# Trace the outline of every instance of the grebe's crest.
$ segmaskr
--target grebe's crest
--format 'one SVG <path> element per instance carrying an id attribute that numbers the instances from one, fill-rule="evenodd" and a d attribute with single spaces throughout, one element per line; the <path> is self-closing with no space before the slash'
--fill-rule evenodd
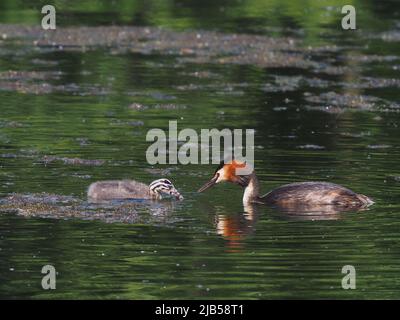
<path id="1" fill-rule="evenodd" d="M 159 179 L 152 182 L 149 186 L 150 192 L 162 198 L 166 196 L 171 196 L 179 200 L 183 200 L 183 197 L 174 186 L 170 180 L 163 178 L 164 179 Z"/>

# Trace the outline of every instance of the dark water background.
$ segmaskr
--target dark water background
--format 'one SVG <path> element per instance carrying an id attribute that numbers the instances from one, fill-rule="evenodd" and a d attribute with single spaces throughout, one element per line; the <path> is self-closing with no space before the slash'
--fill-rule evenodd
<path id="1" fill-rule="evenodd" d="M 87 185 L 96 180 L 131 178 L 148 182 L 164 176 L 172 180 L 185 197 L 185 201 L 168 207 L 161 214 L 147 207 L 138 210 L 141 220 L 136 223 L 109 223 L 99 220 L 34 218 L 5 213 L 0 215 L 0 298 L 125 298 L 129 299 L 180 298 L 198 299 L 207 298 L 399 298 L 400 222 L 400 143 L 400 98 L 400 9 L 397 1 L 356 1 L 358 30 L 354 32 L 340 30 L 340 1 L 147 1 L 80 1 L 73 5 L 56 0 L 58 26 L 115 25 L 159 26 L 177 31 L 198 30 L 256 34 L 274 37 L 290 36 L 300 41 L 302 49 L 308 46 L 331 49 L 310 54 L 314 62 L 321 61 L 320 70 L 291 67 L 262 67 L 250 64 L 184 63 L 175 54 L 122 52 L 113 53 L 107 48 L 85 51 L 36 48 L 2 40 L 0 50 L 2 83 L 0 93 L 0 192 L 3 197 L 11 193 L 29 194 L 42 192 L 73 196 L 85 201 Z M 268 208 L 260 208 L 258 213 L 244 215 L 241 203 L 242 192 L 237 186 L 222 185 L 202 195 L 194 193 L 214 171 L 213 165 L 176 165 L 151 167 L 146 161 L 146 132 L 152 128 L 168 128 L 168 120 L 178 120 L 178 128 L 255 128 L 256 168 L 263 191 L 294 181 L 321 180 L 339 183 L 375 199 L 376 203 L 369 211 L 345 213 L 325 220 L 295 219 Z M 39 25 L 42 1 L 0 1 L 0 23 Z M 55 86 L 68 86 L 69 90 L 44 92 L 27 86 L 33 82 L 43 86 L 43 79 L 29 79 L 30 74 L 24 74 L 25 88 L 10 87 L 9 71 L 51 72 L 45 82 Z M 41 290 L 41 267 L 46 264 L 54 265 L 58 273 L 56 291 Z M 70 165 L 59 161 L 44 163 L 43 156 L 104 160 L 101 166 Z M 348 264 L 355 266 L 357 273 L 357 290 L 343 290 L 341 268 Z M 347 94 L 363 97 L 356 107 L 349 98 L 337 107 L 334 102 Z M 145 111 L 128 108 L 134 102 L 149 106 Z M 325 60 L 337 68 L 338 72 L 324 72 Z M 156 108 L 157 104 L 172 104 L 172 108 Z"/>

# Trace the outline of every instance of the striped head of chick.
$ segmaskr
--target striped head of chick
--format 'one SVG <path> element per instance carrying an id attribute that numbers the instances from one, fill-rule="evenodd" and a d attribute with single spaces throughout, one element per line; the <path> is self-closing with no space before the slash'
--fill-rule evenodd
<path id="1" fill-rule="evenodd" d="M 241 162 L 233 160 L 227 163 L 222 161 L 217 168 L 212 178 L 197 191 L 199 192 L 203 192 L 208 189 L 219 183 L 224 182 L 229 182 L 245 187 L 249 184 L 250 175 L 242 175 L 238 174 L 239 169 L 245 168 L 247 164 L 245 162 Z"/>
<path id="2" fill-rule="evenodd" d="M 177 200 L 183 200 L 184 198 L 174 186 L 170 180 L 164 178 L 153 181 L 149 186 L 149 189 L 152 196 L 157 199 L 169 198 L 173 198 Z"/>

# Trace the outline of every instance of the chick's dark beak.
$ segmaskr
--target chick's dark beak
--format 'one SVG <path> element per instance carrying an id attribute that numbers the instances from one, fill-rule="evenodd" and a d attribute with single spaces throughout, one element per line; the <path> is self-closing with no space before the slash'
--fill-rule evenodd
<path id="1" fill-rule="evenodd" d="M 214 175 L 214 177 L 201 187 L 198 191 L 199 193 L 203 192 L 208 189 L 214 186 L 215 185 L 218 178 L 218 174 Z"/>
<path id="2" fill-rule="evenodd" d="M 178 190 L 174 189 L 170 191 L 171 196 L 172 196 L 177 200 L 182 201 L 184 198 L 179 192 Z"/>

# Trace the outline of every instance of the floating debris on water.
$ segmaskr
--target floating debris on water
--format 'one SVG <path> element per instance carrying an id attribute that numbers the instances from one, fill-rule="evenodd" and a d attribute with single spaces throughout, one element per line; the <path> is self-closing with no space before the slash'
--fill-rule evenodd
<path id="1" fill-rule="evenodd" d="M 89 139 L 84 137 L 79 137 L 81 138 L 77 138 L 74 140 L 78 142 L 80 146 L 86 146 L 90 144 Z"/>
<path id="2" fill-rule="evenodd" d="M 132 121 L 123 121 L 118 119 L 114 119 L 109 123 L 112 125 L 116 125 L 121 126 L 125 125 L 129 126 L 136 127 L 144 126 L 144 122 L 140 120 Z"/>
<path id="3" fill-rule="evenodd" d="M 157 104 L 153 107 L 156 109 L 169 110 L 175 110 L 186 109 L 186 107 L 185 105 L 169 104 Z"/>
<path id="4" fill-rule="evenodd" d="M 373 54 L 366 55 L 364 54 L 353 54 L 349 55 L 344 56 L 346 57 L 341 57 L 345 60 L 355 61 L 360 62 L 366 63 L 381 62 L 392 62 L 398 60 L 400 60 L 400 56 L 388 55 L 384 56 Z"/>
<path id="5" fill-rule="evenodd" d="M 370 36 L 373 38 L 378 38 L 384 41 L 389 42 L 400 42 L 400 30 L 393 30 L 391 31 L 383 32 L 383 33 L 376 35 Z"/>
<path id="6" fill-rule="evenodd" d="M 378 144 L 374 145 L 368 145 L 367 148 L 370 149 L 387 149 L 392 147 L 393 146 L 382 144 Z"/>
<path id="7" fill-rule="evenodd" d="M 134 103 L 129 106 L 129 109 L 137 111 L 140 111 L 150 109 L 154 109 L 171 110 L 175 110 L 186 109 L 186 106 L 184 105 L 172 104 L 155 104 L 151 106 L 138 103 Z"/>
<path id="8" fill-rule="evenodd" d="M 367 89 L 388 88 L 400 88 L 400 79 L 390 78 L 389 79 L 385 78 L 362 77 L 361 77 L 358 81 L 347 82 L 343 83 L 342 84 L 343 87 L 361 89 Z"/>
<path id="9" fill-rule="evenodd" d="M 400 182 L 400 175 L 398 176 L 390 176 L 390 178 L 397 182 Z"/>
<path id="10" fill-rule="evenodd" d="M 9 159 L 13 158 L 17 158 L 18 156 L 17 154 L 9 153 L 3 153 L 5 154 L 0 154 L 0 157 L 3 158 L 11 158 Z"/>
<path id="11" fill-rule="evenodd" d="M 42 157 L 41 162 L 42 162 L 46 165 L 57 161 L 63 162 L 64 164 L 71 165 L 77 165 L 96 166 L 100 166 L 104 164 L 106 162 L 103 160 L 92 160 L 77 158 L 60 157 L 56 156 L 48 156 L 46 155 Z"/>
<path id="12" fill-rule="evenodd" d="M 350 108 L 358 110 L 373 111 L 384 111 L 390 109 L 399 109 L 400 107 L 397 103 L 376 97 L 367 95 L 363 95 L 347 93 L 341 94 L 331 91 L 317 95 L 311 95 L 309 94 L 305 95 L 305 100 L 309 102 L 319 104 L 315 107 L 322 111 L 330 111 L 327 109 L 332 107 L 339 108 Z M 315 106 L 309 106 L 310 110 Z M 321 109 L 321 105 L 323 106 Z"/>
<path id="13" fill-rule="evenodd" d="M 172 167 L 163 169 L 155 168 L 146 168 L 143 170 L 153 175 L 162 176 L 170 176 L 173 171 L 177 171 L 179 169 L 176 167 Z"/>
<path id="14" fill-rule="evenodd" d="M 307 145 L 303 145 L 296 147 L 300 149 L 317 150 L 322 150 L 326 148 L 323 146 L 311 144 L 305 144 Z"/>
<path id="15" fill-rule="evenodd" d="M 316 88 L 325 88 L 332 85 L 330 81 L 317 78 L 316 77 L 312 78 L 308 78 L 300 76 L 281 76 L 275 75 L 273 82 L 265 84 L 261 89 L 262 91 L 269 92 L 281 92 L 294 91 L 305 87 Z"/>
<path id="16" fill-rule="evenodd" d="M 195 78 L 204 79 L 215 79 L 220 78 L 220 75 L 216 73 L 214 73 L 210 71 L 198 71 L 189 73 L 186 72 L 182 72 L 181 75 L 195 77 Z"/>
<path id="17" fill-rule="evenodd" d="M 0 72 L 0 80 L 8 80 L 13 81 L 22 80 L 26 81 L 39 80 L 59 79 L 63 72 L 59 71 L 18 71 L 8 70 L 10 71 Z"/>
<path id="18" fill-rule="evenodd" d="M 99 85 L 79 85 L 72 83 L 60 85 L 57 85 L 46 82 L 37 82 L 33 83 L 28 79 L 21 79 L 17 81 L 6 81 L 4 80 L 0 81 L 0 90 L 5 91 L 13 91 L 24 94 L 31 94 L 38 95 L 56 93 L 68 93 L 73 95 L 86 96 L 101 96 L 108 95 L 112 92 L 107 88 L 103 87 Z"/>
<path id="19" fill-rule="evenodd" d="M 20 128 L 25 126 L 25 125 L 19 122 L 15 121 L 10 121 L 0 120 L 0 128 Z"/>
<path id="20" fill-rule="evenodd" d="M 133 103 L 131 104 L 130 104 L 128 108 L 134 110 L 143 110 L 148 109 L 148 107 L 142 104 L 138 103 Z"/>
<path id="21" fill-rule="evenodd" d="M 22 194 L 14 193 L 0 199 L 0 214 L 14 214 L 25 217 L 51 218 L 54 219 L 69 219 L 98 220 L 109 223 L 139 223 L 156 224 L 160 223 L 164 224 L 175 223 L 177 219 L 170 216 L 170 213 L 174 210 L 175 203 L 171 202 L 165 202 L 161 203 L 137 201 L 120 201 L 100 203 L 95 205 L 74 197 L 69 196 L 45 193 L 31 194 Z M 138 214 L 143 211 L 151 214 Z"/>
<path id="22" fill-rule="evenodd" d="M 71 177 L 82 179 L 91 179 L 92 177 L 93 176 L 86 174 L 82 174 L 74 173 L 70 175 L 73 176 Z"/>
<path id="23" fill-rule="evenodd" d="M 129 52 L 148 54 L 155 52 L 164 54 L 182 56 L 177 60 L 182 63 L 215 63 L 224 64 L 228 63 L 257 65 L 263 67 L 308 67 L 314 63 L 307 59 L 299 45 L 299 40 L 288 37 L 281 38 L 247 34 L 225 34 L 211 31 L 179 32 L 164 29 L 149 27 L 118 26 L 98 27 L 59 27 L 50 33 L 36 26 L 0 25 L 0 33 L 8 35 L 4 42 L 18 39 L 20 44 L 31 44 L 31 38 L 37 39 L 33 42 L 36 47 L 56 51 L 79 51 L 96 50 L 100 46 L 107 48 L 114 54 L 122 54 Z"/>

